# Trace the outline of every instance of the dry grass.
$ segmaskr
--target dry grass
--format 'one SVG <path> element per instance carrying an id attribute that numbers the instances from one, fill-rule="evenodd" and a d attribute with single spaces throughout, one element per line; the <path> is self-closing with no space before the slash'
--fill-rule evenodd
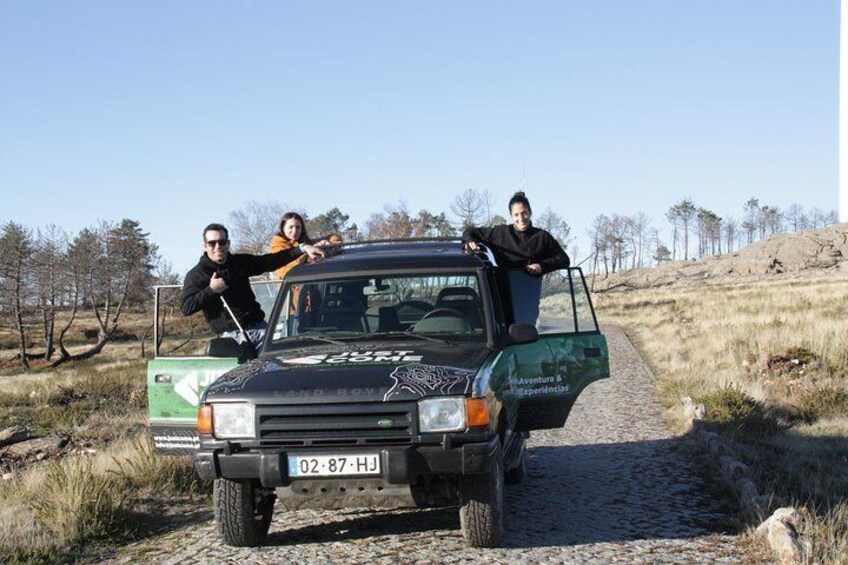
<path id="1" fill-rule="evenodd" d="M 22 425 L 39 435 L 59 435 L 68 437 L 74 442 L 94 441 L 97 445 L 137 432 L 143 422 L 146 400 L 145 390 L 146 380 L 144 363 L 139 360 L 129 362 L 95 358 L 87 361 L 70 364 L 58 370 L 34 374 L 0 377 L 0 427 Z"/>
<path id="2" fill-rule="evenodd" d="M 847 547 L 845 495 L 848 490 L 848 326 L 848 279 L 837 278 L 689 288 L 660 288 L 595 295 L 595 305 L 601 322 L 621 324 L 658 378 L 658 395 L 673 425 L 679 424 L 681 398 L 687 395 L 706 405 L 708 427 L 733 438 L 757 471 L 760 488 L 771 490 L 785 501 L 799 500 L 808 507 L 815 554 L 824 562 L 840 562 L 831 558 Z"/>
<path id="3" fill-rule="evenodd" d="M 0 562 L 71 562 L 93 545 L 144 533 L 161 522 L 158 516 L 178 499 L 204 491 L 188 458 L 154 456 L 146 431 L 146 364 L 140 359 L 138 342 L 108 344 L 104 353 L 89 360 L 64 364 L 58 369 L 34 371 L 0 377 L 0 428 L 22 424 L 37 436 L 59 436 L 67 438 L 69 447 L 60 458 L 42 462 L 2 460 L 3 472 L 12 470 L 13 477 L 0 483 Z"/>
<path id="4" fill-rule="evenodd" d="M 171 457 L 165 458 L 153 456 L 151 444 L 145 437 L 118 441 L 111 447 L 93 456 L 79 456 L 51 462 L 28 470 L 17 477 L 0 485 L 0 522 L 5 526 L 0 529 L 0 562 L 63 561 L 69 559 L 84 545 L 94 541 L 132 536 L 144 527 L 144 517 L 150 497 L 181 496 L 200 493 L 202 488 L 188 459 Z"/>

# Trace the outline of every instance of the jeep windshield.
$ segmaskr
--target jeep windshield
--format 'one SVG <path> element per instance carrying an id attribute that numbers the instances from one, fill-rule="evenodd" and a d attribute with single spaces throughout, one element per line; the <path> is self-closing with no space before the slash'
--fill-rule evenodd
<path id="1" fill-rule="evenodd" d="M 273 326 L 274 330 L 270 344 L 271 348 L 301 345 L 313 338 L 318 344 L 331 340 L 350 341 L 404 339 L 426 339 L 432 341 L 486 341 L 486 331 L 477 275 L 471 273 L 438 275 L 397 275 L 362 277 L 352 277 L 288 284 L 279 298 L 280 304 Z"/>

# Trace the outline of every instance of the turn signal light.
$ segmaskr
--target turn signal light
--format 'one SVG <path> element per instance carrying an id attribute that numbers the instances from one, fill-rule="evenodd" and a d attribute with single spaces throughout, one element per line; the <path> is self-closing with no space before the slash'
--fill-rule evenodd
<path id="1" fill-rule="evenodd" d="M 201 435 L 212 435 L 213 431 L 213 414 L 211 405 L 204 405 L 199 408 L 197 416 L 197 432 Z"/>
<path id="2" fill-rule="evenodd" d="M 468 398 L 466 401 L 466 405 L 467 423 L 468 427 L 479 427 L 488 426 L 490 422 L 488 408 L 486 400 L 482 398 Z"/>

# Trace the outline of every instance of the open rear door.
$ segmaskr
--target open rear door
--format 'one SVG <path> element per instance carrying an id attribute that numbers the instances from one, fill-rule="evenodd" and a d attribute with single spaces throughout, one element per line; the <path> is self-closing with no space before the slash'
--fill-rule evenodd
<path id="1" fill-rule="evenodd" d="M 238 358 L 206 357 L 206 345 L 215 336 L 200 313 L 187 318 L 182 316 L 180 306 L 182 286 L 177 285 L 155 287 L 154 358 L 147 363 L 148 410 L 150 429 L 156 453 L 162 455 L 188 455 L 200 447 L 196 430 L 196 416 L 200 398 L 205 389 L 220 376 L 239 364 Z M 280 281 L 259 281 L 251 284 L 267 318 L 280 286 Z"/>
<path id="2" fill-rule="evenodd" d="M 510 346 L 505 349 L 501 362 L 506 363 L 508 385 L 505 389 L 505 395 L 510 402 L 518 402 L 516 430 L 524 431 L 562 427 L 580 393 L 590 383 L 610 376 L 608 350 L 605 338 L 600 332 L 582 272 L 578 267 L 549 274 L 544 282 L 536 326 L 540 339 L 534 343 Z M 535 306 L 523 302 L 536 299 L 524 287 L 520 292 L 511 294 L 512 309 L 524 313 Z M 530 276 L 511 272 L 511 280 L 516 276 Z M 514 289 L 522 288 L 521 283 L 510 285 Z"/>

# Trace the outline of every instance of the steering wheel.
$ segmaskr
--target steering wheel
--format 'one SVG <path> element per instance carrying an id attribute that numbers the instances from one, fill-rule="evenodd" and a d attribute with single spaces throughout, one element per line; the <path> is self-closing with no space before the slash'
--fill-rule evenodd
<path id="1" fill-rule="evenodd" d="M 434 317 L 455 317 L 465 319 L 465 315 L 461 312 L 455 309 L 451 308 L 444 307 L 440 307 L 432 310 L 425 314 L 421 319 L 422 320 Z"/>

